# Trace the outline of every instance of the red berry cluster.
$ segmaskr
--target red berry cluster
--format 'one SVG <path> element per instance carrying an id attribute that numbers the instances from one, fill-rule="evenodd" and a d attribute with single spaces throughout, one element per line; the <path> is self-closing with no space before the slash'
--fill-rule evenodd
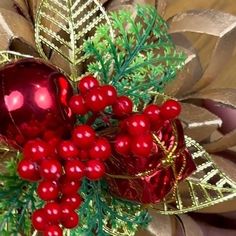
<path id="1" fill-rule="evenodd" d="M 154 104 L 149 105 L 144 109 L 143 113 L 136 114 L 132 114 L 123 120 L 120 121 L 120 132 L 117 136 L 114 144 L 116 152 L 124 156 L 132 154 L 139 157 L 148 157 L 151 153 L 153 148 L 153 144 L 152 131 L 158 131 L 161 126 L 165 121 L 174 119 L 180 114 L 181 108 L 180 104 L 174 100 L 168 100 L 160 107 Z"/>
<path id="2" fill-rule="evenodd" d="M 30 181 L 39 181 L 37 193 L 42 200 L 46 202 L 44 207 L 35 211 L 32 216 L 32 223 L 36 230 L 42 231 L 45 236 L 62 235 L 62 227 L 70 229 L 78 226 L 79 218 L 75 210 L 78 209 L 82 201 L 81 197 L 78 193 L 82 178 L 86 177 L 91 180 L 98 180 L 104 176 L 105 172 L 105 167 L 104 163 L 111 155 L 111 146 L 107 139 L 96 134 L 95 130 L 87 123 L 87 125 L 78 125 L 73 128 L 70 139 L 66 140 L 62 140 L 49 132 L 45 136 L 43 141 L 39 139 L 28 141 L 23 148 L 23 158 L 18 165 L 18 173 L 21 178 Z M 111 107 L 112 113 L 109 117 L 115 117 L 120 123 L 121 132 L 116 138 L 115 145 L 115 149 L 119 154 L 124 155 L 134 154 L 135 156 L 145 157 L 149 156 L 152 149 L 153 142 L 151 132 L 158 129 L 164 120 L 170 120 L 176 118 L 180 112 L 180 107 L 179 103 L 173 100 L 168 100 L 160 107 L 156 105 L 148 105 L 142 114 L 132 114 L 133 107 L 133 103 L 131 99 L 125 96 L 118 96 L 116 89 L 110 85 L 100 85 L 97 79 L 92 76 L 86 76 L 79 81 L 78 86 L 79 93 L 71 97 L 69 104 L 73 114 L 81 116 L 92 114 L 96 119 L 99 115 L 104 114 L 106 108 Z"/>

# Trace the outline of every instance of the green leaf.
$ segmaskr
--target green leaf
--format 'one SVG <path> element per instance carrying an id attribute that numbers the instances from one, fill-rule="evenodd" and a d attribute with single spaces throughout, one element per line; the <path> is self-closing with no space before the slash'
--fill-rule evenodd
<path id="1" fill-rule="evenodd" d="M 184 63 L 185 57 L 182 53 L 177 53 L 170 37 L 167 31 L 167 26 L 165 22 L 158 14 L 154 7 L 146 6 L 137 6 L 137 17 L 134 19 L 130 12 L 122 10 L 121 12 L 111 14 L 111 23 L 115 35 L 113 39 L 109 33 L 110 25 L 106 24 L 98 27 L 95 36 L 92 40 L 88 40 L 85 44 L 85 50 L 86 54 L 93 57 L 95 62 L 89 64 L 89 71 L 100 76 L 101 82 L 105 84 L 109 83 L 115 86 L 120 94 L 127 95 L 131 97 L 137 106 L 140 102 L 149 103 L 152 99 L 151 92 L 162 92 L 166 84 L 175 78 L 176 73 Z"/>
<path id="2" fill-rule="evenodd" d="M 173 199 L 167 200 L 160 204 L 153 206 L 159 212 L 163 214 L 180 214 L 198 210 L 207 207 L 232 199 L 236 197 L 236 183 L 233 181 L 221 171 L 213 161 L 210 155 L 195 141 L 189 137 L 185 136 L 186 145 L 192 154 L 195 163 L 197 168 L 195 172 L 189 177 L 184 181 L 177 186 L 176 193 Z"/>
<path id="3" fill-rule="evenodd" d="M 110 236 L 108 235 L 130 236 L 134 235 L 137 230 L 138 226 L 144 227 L 150 222 L 150 218 L 147 212 L 142 210 L 140 205 L 127 202 L 116 199 L 107 193 L 106 183 L 102 181 L 94 181 L 84 180 L 82 187 L 81 192 L 84 197 L 84 202 L 79 210 L 80 222 L 80 226 L 76 229 L 71 231 L 71 236 L 82 235 L 90 236 L 88 235 Z"/>
<path id="4" fill-rule="evenodd" d="M 79 75 L 78 69 L 79 65 L 84 62 L 87 57 L 83 52 L 83 43 L 85 38 L 91 37 L 96 26 L 100 24 L 104 19 L 108 21 L 106 13 L 98 1 L 94 0 L 85 1 L 75 0 L 66 0 L 62 1 L 54 0 L 42 0 L 40 4 L 37 12 L 35 28 L 36 32 L 35 38 L 38 51 L 43 59 L 49 59 L 54 54 L 58 55 L 57 61 L 62 60 L 61 64 L 66 64 L 70 67 L 71 79 L 75 81 Z"/>

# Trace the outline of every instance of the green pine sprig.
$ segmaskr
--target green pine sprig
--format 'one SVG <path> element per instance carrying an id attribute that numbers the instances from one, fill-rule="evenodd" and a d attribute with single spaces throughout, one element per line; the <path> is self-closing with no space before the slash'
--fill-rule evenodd
<path id="1" fill-rule="evenodd" d="M 175 78 L 177 72 L 184 64 L 185 57 L 182 53 L 178 53 L 167 31 L 168 27 L 164 20 L 158 14 L 155 8 L 150 6 L 137 6 L 137 15 L 135 19 L 130 12 L 124 10 L 111 14 L 111 21 L 112 29 L 114 33 L 113 38 L 110 25 L 105 24 L 98 27 L 94 38 L 85 42 L 85 51 L 87 55 L 94 58 L 94 62 L 89 65 L 89 71 L 95 74 L 97 72 L 103 84 L 109 83 L 115 86 L 120 94 L 130 96 L 137 106 L 140 102 L 149 103 L 152 99 L 152 92 L 162 92 L 166 84 Z"/>
<path id="2" fill-rule="evenodd" d="M 123 235 L 125 236 L 129 235 L 130 236 L 134 235 L 138 227 L 145 227 L 151 220 L 149 215 L 146 210 L 141 210 L 140 205 L 133 203 L 128 202 L 117 199 L 108 194 L 108 190 L 105 181 L 90 181 L 86 179 L 82 183 L 81 193 L 84 198 L 84 202 L 79 210 L 80 222 L 80 226 L 76 229 L 71 231 L 71 236 L 82 235 L 91 236 L 95 235 L 100 236 L 110 236 L 112 231 L 121 236 Z"/>

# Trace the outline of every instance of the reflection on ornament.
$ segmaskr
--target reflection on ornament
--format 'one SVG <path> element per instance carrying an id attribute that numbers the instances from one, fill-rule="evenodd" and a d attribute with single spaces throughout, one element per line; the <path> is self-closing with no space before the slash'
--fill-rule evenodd
<path id="1" fill-rule="evenodd" d="M 1 112 L 0 117 L 0 121 L 1 125 L 0 130 L 0 134 L 4 136 L 9 142 L 15 141 L 19 145 L 23 145 L 28 140 L 34 138 L 43 138 L 51 130 L 55 135 L 60 137 L 66 135 L 68 130 L 70 128 L 72 120 L 71 112 L 67 105 L 68 100 L 72 94 L 72 89 L 66 77 L 60 73 L 55 68 L 35 59 L 23 59 L 5 66 L 0 69 L 0 108 Z"/>

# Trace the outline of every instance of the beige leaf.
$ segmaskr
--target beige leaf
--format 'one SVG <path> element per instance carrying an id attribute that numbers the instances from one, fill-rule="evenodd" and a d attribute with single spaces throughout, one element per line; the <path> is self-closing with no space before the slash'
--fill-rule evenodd
<path id="1" fill-rule="evenodd" d="M 218 103 L 221 105 L 226 106 L 233 108 L 236 108 L 236 89 L 226 88 L 218 88 L 220 89 L 216 89 L 206 90 L 196 93 L 190 95 L 184 98 L 190 99 L 188 98 L 199 99 L 208 99 Z"/>
<path id="2" fill-rule="evenodd" d="M 41 1 L 42 0 L 27 0 L 29 8 L 30 15 L 33 20 L 34 23 L 35 21 L 36 13 L 39 5 Z"/>
<path id="3" fill-rule="evenodd" d="M 221 69 L 224 64 L 232 57 L 235 45 L 236 29 L 236 16 L 231 15 L 226 13 L 220 12 L 213 10 L 193 10 L 185 13 L 181 13 L 173 17 L 170 21 L 170 33 L 181 33 L 190 32 L 194 33 L 205 34 L 213 36 L 217 38 L 210 60 L 210 64 L 205 71 L 201 80 L 193 87 L 192 92 L 203 88 L 210 84 L 217 76 Z"/>
<path id="4" fill-rule="evenodd" d="M 185 134 L 193 138 L 194 139 L 199 142 L 209 137 L 217 128 L 221 126 L 222 122 L 221 119 L 216 116 L 207 110 L 203 108 L 196 106 L 192 104 L 184 103 L 182 103 L 182 111 L 180 117 L 180 118 L 184 125 L 185 130 Z"/>
<path id="5" fill-rule="evenodd" d="M 0 50 L 4 50 L 8 49 L 10 42 L 13 38 L 20 38 L 24 39 L 24 41 L 32 47 L 34 47 L 34 33 L 33 29 L 31 25 L 24 17 L 19 15 L 19 14 L 12 12 L 8 10 L 1 9 L 0 12 L 0 36 L 1 34 L 0 43 Z"/>
<path id="6" fill-rule="evenodd" d="M 15 5 L 20 11 L 24 16 L 26 18 L 31 22 L 31 17 L 29 13 L 29 9 L 30 10 L 28 6 L 27 0 L 13 0 L 13 1 Z"/>
<path id="7" fill-rule="evenodd" d="M 12 11 L 16 12 L 14 11 L 16 11 L 14 7 L 13 2 L 9 0 L 1 0 L 0 3 L 0 8 Z"/>

